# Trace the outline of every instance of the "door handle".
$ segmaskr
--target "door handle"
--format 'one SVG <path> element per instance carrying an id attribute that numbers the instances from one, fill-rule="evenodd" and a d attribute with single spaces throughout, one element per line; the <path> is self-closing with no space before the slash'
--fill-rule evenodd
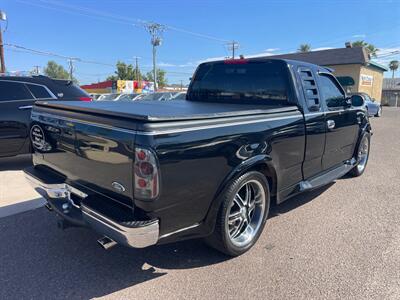
<path id="1" fill-rule="evenodd" d="M 26 106 L 22 106 L 18 107 L 18 109 L 23 110 L 32 109 L 33 106 L 32 105 L 28 105 Z"/>
<path id="2" fill-rule="evenodd" d="M 327 125 L 328 129 L 334 129 L 335 127 L 335 121 L 333 120 L 327 120 Z"/>

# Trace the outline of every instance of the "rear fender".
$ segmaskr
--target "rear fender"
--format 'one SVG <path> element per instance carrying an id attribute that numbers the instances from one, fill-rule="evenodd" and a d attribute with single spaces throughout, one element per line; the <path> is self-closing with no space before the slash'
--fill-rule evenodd
<path id="1" fill-rule="evenodd" d="M 361 126 L 360 127 L 356 145 L 355 145 L 353 157 L 356 158 L 357 158 L 357 152 L 359 145 L 361 141 L 361 139 L 365 133 L 369 133 L 372 137 L 372 130 L 371 126 L 369 122 L 367 122 Z"/>
<path id="2" fill-rule="evenodd" d="M 213 232 L 218 212 L 221 205 L 222 199 L 221 195 L 233 180 L 250 171 L 258 170 L 266 176 L 268 180 L 270 191 L 272 195 L 276 193 L 276 172 L 270 156 L 264 154 L 255 156 L 244 161 L 233 169 L 226 177 L 218 189 L 211 204 L 208 212 L 204 222 L 205 231 L 209 234 Z"/>

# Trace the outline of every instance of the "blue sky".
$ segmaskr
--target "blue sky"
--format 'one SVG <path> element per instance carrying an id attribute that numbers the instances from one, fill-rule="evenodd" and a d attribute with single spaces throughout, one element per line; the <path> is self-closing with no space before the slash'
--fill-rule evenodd
<path id="1" fill-rule="evenodd" d="M 387 56 L 393 51 L 400 50 L 400 0 L 388 1 L 357 1 L 353 0 L 341 1 L 301 1 L 281 0 L 268 1 L 174 0 L 155 1 L 145 0 L 117 0 L 113 1 L 97 0 L 2 0 L 0 4 L 0 9 L 6 11 L 8 18 L 8 26 L 3 38 L 6 43 L 101 63 L 105 65 L 76 62 L 75 74 L 81 83 L 96 82 L 113 73 L 114 68 L 107 65 L 114 65 L 118 59 L 133 64 L 133 57 L 138 55 L 141 67 L 146 71 L 151 70 L 151 52 L 150 37 L 141 25 L 143 21 L 154 21 L 168 26 L 163 35 L 163 42 L 158 51 L 158 64 L 168 72 L 168 79 L 170 83 L 188 82 L 190 75 L 200 61 L 230 55 L 224 41 L 236 40 L 240 43 L 239 54 L 252 55 L 294 52 L 301 43 L 310 43 L 313 49 L 336 47 L 343 47 L 345 41 L 363 39 L 376 45 L 380 50 L 378 61 L 384 64 L 393 59 L 400 59 L 400 55 Z M 34 54 L 7 46 L 5 52 L 7 70 L 12 71 L 31 70 L 35 65 L 44 66 L 48 60 L 52 59 L 67 67 L 66 59 Z"/>

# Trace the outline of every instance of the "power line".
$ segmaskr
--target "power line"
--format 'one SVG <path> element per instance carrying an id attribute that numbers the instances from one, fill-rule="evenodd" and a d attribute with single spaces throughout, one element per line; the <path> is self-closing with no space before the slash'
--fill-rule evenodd
<path id="1" fill-rule="evenodd" d="M 16 0 L 22 3 L 40 7 L 49 9 L 53 9 L 65 12 L 78 14 L 86 16 L 91 17 L 101 18 L 102 20 L 109 21 L 116 23 L 132 25 L 140 27 L 147 23 L 153 23 L 148 21 L 147 21 L 136 18 L 131 18 L 104 12 L 89 8 L 73 5 L 51 1 L 45 0 L 38 0 L 41 2 L 51 6 L 45 6 L 37 3 L 20 0 Z M 163 25 L 166 29 L 191 35 L 196 37 L 225 43 L 229 41 L 229 40 L 219 38 L 206 34 L 199 33 L 169 25 Z"/>
<path id="2" fill-rule="evenodd" d="M 115 65 L 113 64 L 99 62 L 95 61 L 87 60 L 76 57 L 69 56 L 58 54 L 53 52 L 45 51 L 34 49 L 19 45 L 7 43 L 5 43 L 2 45 L 16 49 L 23 50 L 23 51 L 35 54 L 53 57 L 56 57 L 68 60 L 72 60 L 75 62 L 100 65 L 104 66 L 115 67 Z"/>

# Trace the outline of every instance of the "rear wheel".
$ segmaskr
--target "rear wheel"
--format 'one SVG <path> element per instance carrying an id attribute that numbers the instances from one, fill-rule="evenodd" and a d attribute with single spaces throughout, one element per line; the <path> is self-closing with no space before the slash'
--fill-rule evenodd
<path id="1" fill-rule="evenodd" d="M 357 158 L 357 163 L 355 167 L 349 172 L 352 176 L 356 177 L 361 176 L 364 172 L 367 165 L 369 156 L 370 148 L 370 133 L 366 132 L 368 133 L 364 133 L 360 141 L 357 151 L 357 155 L 356 160 Z"/>
<path id="2" fill-rule="evenodd" d="M 223 195 L 221 206 L 217 217 L 215 230 L 213 234 L 206 240 L 209 245 L 231 256 L 237 256 L 242 254 L 250 249 L 255 244 L 263 230 L 267 217 L 269 209 L 270 200 L 268 184 L 264 175 L 256 171 L 252 171 L 241 176 L 231 183 Z"/>

